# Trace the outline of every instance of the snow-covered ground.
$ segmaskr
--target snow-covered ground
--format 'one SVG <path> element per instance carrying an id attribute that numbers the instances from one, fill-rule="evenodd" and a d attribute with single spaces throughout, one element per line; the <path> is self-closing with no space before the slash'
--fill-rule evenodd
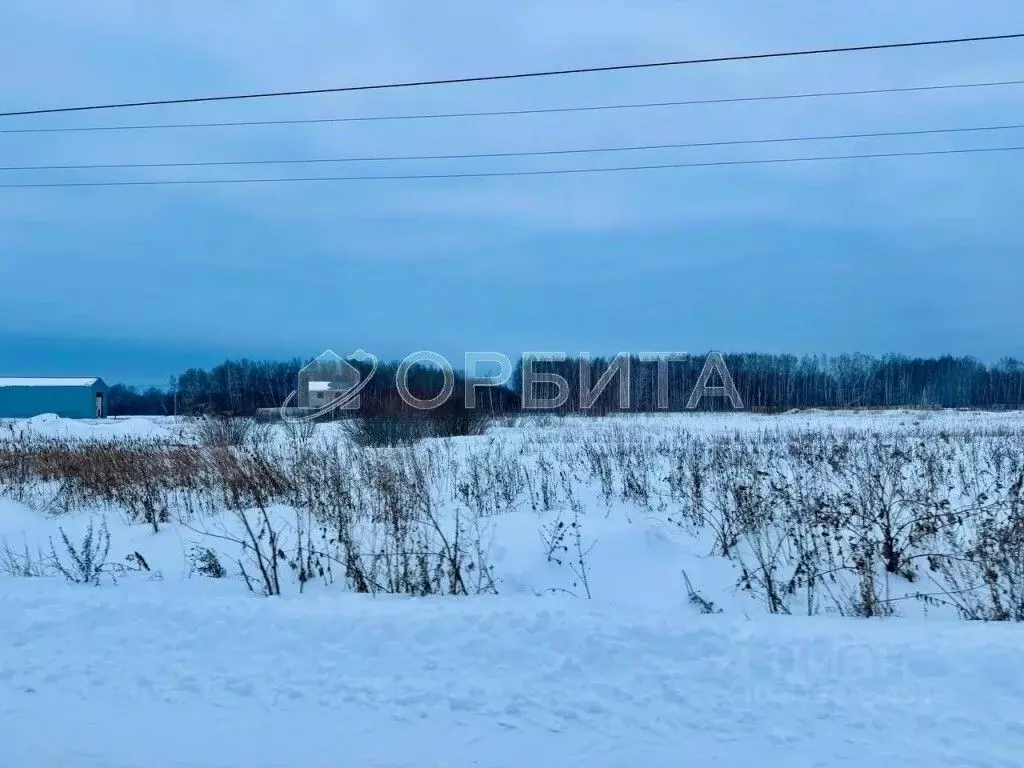
<path id="1" fill-rule="evenodd" d="M 769 615 L 762 599 L 737 588 L 738 565 L 710 554 L 708 534 L 673 524 L 659 501 L 634 502 L 617 492 L 608 499 L 583 475 L 552 483 L 550 508 L 528 501 L 550 493 L 537 487 L 537 471 L 570 474 L 581 434 L 641 447 L 682 430 L 708 435 L 815 429 L 895 430 L 1024 429 L 1024 414 L 874 412 L 858 414 L 804 412 L 773 417 L 739 414 L 532 422 L 437 446 L 438 478 L 449 477 L 453 500 L 474 466 L 519 466 L 524 490 L 509 507 L 478 522 L 498 592 L 467 597 L 360 596 L 314 579 L 301 595 L 291 579 L 274 599 L 253 596 L 231 567 L 238 548 L 214 537 L 236 532 L 234 516 L 187 517 L 153 527 L 130 522 L 115 508 L 83 509 L 49 516 L 31 499 L 0 498 L 0 544 L 45 560 L 53 540 L 59 553 L 61 529 L 77 543 L 91 520 L 109 524 L 111 561 L 142 553 L 150 571 L 122 573 L 94 588 L 59 579 L 0 576 L 0 765 L 22 768 L 107 766 L 111 768 L 325 766 L 762 766 L 786 768 L 897 765 L 903 767 L 1021 766 L 1024 744 L 1024 625 L 954 621 L 949 610 L 908 601 L 893 619 Z M 9 425 L 14 431 L 80 439 L 184 438 L 188 426 L 167 418 L 74 422 L 44 417 Z M 581 524 L 587 576 L 583 584 L 570 551 L 560 564 L 550 560 L 544 530 L 559 522 Z M 228 579 L 196 576 L 188 553 L 199 544 L 215 549 L 230 572 Z M 687 581 L 722 614 L 702 614 L 686 588 Z M 292 510 L 275 506 L 271 512 L 285 522 Z"/>
<path id="2" fill-rule="evenodd" d="M 794 431 L 811 428 L 895 429 L 923 425 L 936 429 L 958 427 L 999 427 L 1024 428 L 1024 411 L 932 410 L 867 409 L 860 411 L 806 409 L 775 415 L 763 415 L 746 412 L 698 412 L 679 414 L 615 414 L 597 419 L 572 416 L 559 417 L 543 414 L 533 417 L 522 417 L 509 429 L 554 435 L 584 426 L 590 430 L 610 430 L 622 425 L 638 427 L 652 433 L 685 430 L 698 433 L 715 434 L 769 430 Z M 0 425 L 19 432 L 26 431 L 41 435 L 101 438 L 124 436 L 143 437 L 170 437 L 180 435 L 185 428 L 185 419 L 151 416 L 121 417 L 98 420 L 70 420 L 47 414 L 29 419 L 0 421 Z M 493 431 L 500 432 L 503 428 L 498 426 Z"/>
<path id="3" fill-rule="evenodd" d="M 607 603 L 500 597 L 460 601 L 314 595 L 266 601 L 160 583 L 106 590 L 24 580 L 4 584 L 0 599 L 0 727 L 4 766 L 55 766 L 217 768 L 373 766 L 579 766 L 583 767 L 766 766 L 785 768 L 896 765 L 906 768 L 1017 767 L 1024 752 L 1024 635 L 1017 626 L 793 618 L 694 616 L 679 612 L 640 610 Z"/>

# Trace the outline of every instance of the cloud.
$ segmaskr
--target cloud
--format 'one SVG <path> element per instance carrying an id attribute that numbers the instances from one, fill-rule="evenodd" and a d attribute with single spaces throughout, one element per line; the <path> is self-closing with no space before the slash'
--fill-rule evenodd
<path id="1" fill-rule="evenodd" d="M 422 286 L 450 299 L 463 283 L 490 285 L 489 307 L 514 314 L 528 286 L 539 296 L 550 290 L 551 270 L 522 271 L 547 257 L 583 271 L 601 251 L 642 250 L 641 268 L 617 274 L 617 286 L 630 296 L 689 281 L 678 252 L 699 234 L 709 261 L 738 258 L 737 232 L 750 239 L 756 286 L 711 269 L 701 275 L 707 293 L 795 290 L 774 280 L 800 281 L 828 301 L 795 306 L 793 322 L 777 324 L 777 337 L 805 348 L 888 338 L 858 312 L 873 295 L 888 313 L 901 313 L 901 295 L 873 271 L 852 290 L 849 275 L 764 265 L 771 257 L 814 265 L 824 250 L 856 261 L 859 249 L 872 248 L 908 265 L 900 274 L 921 274 L 920 284 L 906 287 L 930 307 L 957 282 L 927 266 L 970 250 L 976 266 L 1001 275 L 968 283 L 980 294 L 1024 277 L 1006 249 L 1020 238 L 1021 156 L 1006 154 L 496 179 L 97 189 L 0 190 L 0 248 L 19 259 L 0 263 L 0 278 L 22 286 L 0 313 L 0 328 L 102 329 L 114 318 L 127 332 L 157 337 L 248 339 L 255 333 L 282 344 L 308 336 L 331 312 L 295 309 L 342 293 L 353 317 L 374 318 L 357 332 L 397 338 L 423 314 L 416 308 L 377 315 L 363 294 L 409 279 L 420 283 L 394 289 L 412 302 Z M 343 85 L 1005 32 L 1022 28 L 1024 8 L 1010 0 L 963 4 L 947 0 L 847 4 L 674 0 L 525 0 L 512 4 L 380 0 L 372 3 L 326 2 L 297 8 L 279 3 L 146 4 L 124 0 L 69 5 L 52 0 L 16 0 L 8 4 L 0 68 L 22 74 L 0 83 L 0 102 L 11 108 Z M 550 115 L 196 130 L 0 135 L 2 165 L 466 153 L 775 137 L 1013 122 L 1020 87 Z M 522 108 L 758 95 L 1010 79 L 1024 71 L 1024 48 L 1012 42 L 469 85 L 9 119 L 1 127 L 298 118 Z M 749 159 L 821 154 L 1024 144 L 1024 131 L 997 134 L 675 150 L 598 156 L 350 164 L 242 169 L 3 173 L 5 181 L 458 172 Z M 594 339 L 612 326 L 582 327 L 578 311 L 605 282 L 595 275 L 559 284 L 560 298 L 537 319 L 501 331 L 507 343 L 530 347 L 534 334 Z M 941 302 L 901 339 L 909 346 L 937 345 L 934 328 L 971 324 L 965 312 Z M 456 338 L 465 322 L 438 309 L 423 334 Z M 671 325 L 676 312 L 667 293 L 662 304 L 645 309 L 653 324 Z M 1007 328 L 1008 317 L 993 309 L 988 328 Z M 1020 350 L 1020 343 L 1002 329 L 997 342 Z M 503 292 L 498 282 L 513 271 L 515 287 Z M 731 342 L 760 340 L 736 331 Z"/>

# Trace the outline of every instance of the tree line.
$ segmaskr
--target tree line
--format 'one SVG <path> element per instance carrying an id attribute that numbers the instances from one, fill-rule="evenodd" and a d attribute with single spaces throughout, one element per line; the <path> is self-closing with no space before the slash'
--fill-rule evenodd
<path id="1" fill-rule="evenodd" d="M 777 411 L 801 408 L 939 407 L 1014 408 L 1024 406 L 1024 363 L 1009 357 L 989 366 L 970 357 L 917 358 L 898 355 L 876 357 L 867 355 L 805 356 L 778 354 L 741 353 L 721 355 L 721 360 L 745 410 Z M 621 395 L 618 378 L 628 368 L 630 411 L 687 410 L 692 395 L 710 356 L 690 356 L 666 363 L 635 357 L 619 361 L 619 372 L 592 403 L 583 396 L 593 389 L 614 361 L 602 357 L 589 361 L 589 375 L 583 378 L 580 358 L 533 363 L 533 370 L 559 375 L 568 384 L 568 399 L 557 409 L 565 412 L 588 411 L 598 415 L 619 409 Z M 703 397 L 695 407 L 704 410 L 726 410 L 734 407 L 727 397 Z M 520 362 L 512 381 L 513 390 L 522 392 L 524 368 Z M 715 369 L 706 383 L 710 387 L 724 385 L 722 373 Z M 553 384 L 536 384 L 537 389 L 553 395 L 558 386 Z"/>
<path id="2" fill-rule="evenodd" d="M 919 406 L 989 408 L 1016 408 L 1024 406 L 1024 363 L 1010 357 L 989 365 L 969 357 L 921 358 L 897 355 L 877 357 L 867 355 L 801 356 L 779 354 L 737 353 L 721 356 L 745 410 L 776 411 L 798 408 L 857 408 Z M 517 412 L 521 408 L 524 381 L 529 382 L 531 372 L 553 374 L 565 383 L 533 383 L 532 396 L 553 396 L 564 387 L 566 398 L 553 409 L 562 413 L 584 411 L 599 415 L 620 409 L 620 378 L 628 374 L 630 410 L 644 412 L 661 410 L 684 411 L 708 357 L 695 356 L 664 363 L 632 356 L 627 361 L 604 358 L 589 360 L 582 376 L 580 358 L 532 362 L 528 371 L 521 360 L 506 385 L 477 388 L 476 407 L 497 415 Z M 192 368 L 171 379 L 168 388 L 140 388 L 120 384 L 111 386 L 106 396 L 110 415 L 189 414 L 227 414 L 252 416 L 260 409 L 278 408 L 296 387 L 299 371 L 308 362 L 296 358 L 286 361 L 228 360 L 210 369 Z M 382 363 L 361 395 L 361 413 L 391 412 L 406 408 L 395 387 L 399 362 Z M 414 364 L 407 378 L 409 391 L 423 400 L 440 393 L 445 380 L 439 369 Z M 733 407 L 725 397 L 704 397 L 696 406 L 703 410 L 724 410 Z M 463 407 L 465 374 L 456 372 L 454 392 L 447 407 Z M 586 396 L 617 361 L 618 370 L 591 404 Z M 717 370 L 707 382 L 709 387 L 723 384 Z M 355 363 L 366 375 L 370 370 L 365 364 Z"/>

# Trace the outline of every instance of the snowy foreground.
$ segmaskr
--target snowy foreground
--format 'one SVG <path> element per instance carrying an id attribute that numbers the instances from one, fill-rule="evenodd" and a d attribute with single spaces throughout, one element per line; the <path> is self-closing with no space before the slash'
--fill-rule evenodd
<path id="1" fill-rule="evenodd" d="M 0 720 L 4 765 L 137 767 L 414 766 L 800 766 L 1019 766 L 1024 751 L 1022 634 L 1016 626 L 823 619 L 668 615 L 604 604 L 490 597 L 471 601 L 311 597 L 245 601 L 220 593 L 185 595 L 162 584 L 122 590 L 89 590 L 25 580 L 4 584 L 0 605 Z"/>
<path id="2" fill-rule="evenodd" d="M 736 564 L 707 555 L 707 542 L 668 524 L 650 510 L 616 503 L 584 524 L 593 548 L 587 585 L 594 599 L 582 599 L 577 576 L 545 559 L 536 524 L 546 513 L 517 509 L 491 519 L 487 530 L 499 594 L 464 597 L 366 596 L 323 586 L 266 599 L 249 593 L 237 577 L 212 579 L 191 575 L 185 556 L 201 523 L 166 523 L 159 531 L 109 515 L 113 556 L 142 552 L 152 569 L 91 588 L 54 578 L 0 577 L 0 767 L 225 768 L 372 766 L 574 766 L 632 768 L 689 766 L 764 767 L 1019 767 L 1024 759 L 1024 625 L 955 621 L 947 610 L 911 607 L 891 618 L 769 615 L 761 601 L 735 590 Z M 26 502 L 0 498 L 0 541 L 36 553 L 63 527 L 75 540 L 91 515 L 78 512 L 55 517 Z M 712 433 L 787 424 L 901 428 L 919 417 L 905 414 L 796 414 L 772 418 L 736 415 L 692 420 L 687 426 Z M 168 421 L 132 420 L 93 424 L 41 419 L 32 428 L 77 436 L 171 434 L 177 427 Z M 1021 428 L 1020 414 L 950 414 L 935 415 L 936 429 L 970 422 Z M 688 598 L 681 573 L 723 613 L 703 614 Z M 679 421 L 651 419 L 644 430 L 679 429 Z M 543 439 L 557 443 L 562 425 L 554 425 Z"/>

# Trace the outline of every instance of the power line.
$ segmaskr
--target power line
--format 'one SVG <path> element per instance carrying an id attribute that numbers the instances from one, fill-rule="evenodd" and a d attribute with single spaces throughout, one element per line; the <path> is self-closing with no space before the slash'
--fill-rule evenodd
<path id="1" fill-rule="evenodd" d="M 323 94 L 501 81 L 660 68 L 691 65 L 813 56 L 820 55 L 928 47 L 1008 40 L 1024 38 L 1024 33 L 1007 34 L 867 45 L 810 49 L 677 60 L 491 75 L 326 88 L 263 92 L 87 105 L 0 112 L 0 117 L 8 117 L 187 104 L 262 99 Z"/>
<path id="2" fill-rule="evenodd" d="M 140 169 L 165 168 L 229 167 L 264 165 L 286 165 L 408 161 L 487 159 L 643 151 L 656 150 L 824 141 L 868 138 L 899 137 L 987 132 L 1024 129 L 1024 124 L 1000 125 L 824 135 L 711 141 L 547 150 L 396 156 L 358 156 L 331 158 L 281 159 L 183 162 L 16 166 L 0 167 L 0 172 L 29 171 Z"/>
<path id="3" fill-rule="evenodd" d="M 671 169 L 700 168 L 754 165 L 765 165 L 830 161 L 896 158 L 1024 151 L 1023 145 L 1018 146 L 882 153 L 740 160 L 591 168 L 553 169 L 542 170 L 391 175 L 225 179 L 143 180 L 135 181 L 18 183 L 0 185 L 0 189 L 37 188 L 169 186 L 228 184 L 251 184 L 315 182 L 429 180 L 566 175 Z"/>
<path id="4" fill-rule="evenodd" d="M 514 116 L 653 108 L 809 99 L 815 98 L 889 94 L 997 87 L 1024 85 L 1024 79 L 986 82 L 820 92 L 808 92 L 791 94 L 668 101 L 591 105 L 564 107 L 437 113 L 357 116 L 351 117 L 206 122 L 89 126 L 50 127 L 36 128 L 0 128 L 0 134 L 19 134 L 184 129 L 289 125 L 442 119 L 476 117 Z"/>

